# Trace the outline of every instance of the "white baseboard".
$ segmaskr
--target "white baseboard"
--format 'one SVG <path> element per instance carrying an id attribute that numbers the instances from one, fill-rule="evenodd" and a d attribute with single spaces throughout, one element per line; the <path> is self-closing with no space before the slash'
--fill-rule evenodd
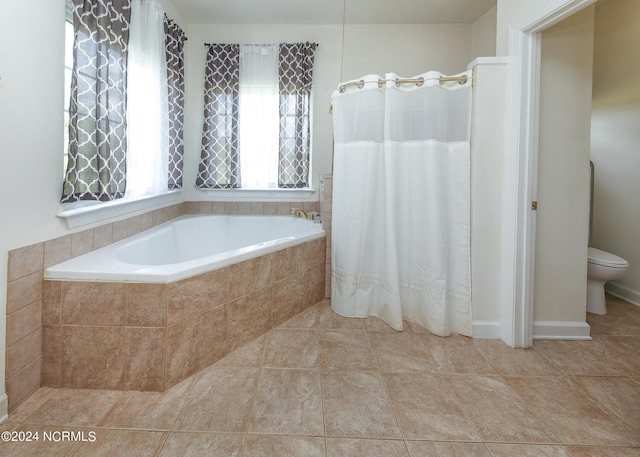
<path id="1" fill-rule="evenodd" d="M 472 337 L 476 339 L 501 339 L 501 326 L 500 322 L 490 321 L 477 321 L 473 322 Z"/>
<path id="2" fill-rule="evenodd" d="M 0 423 L 2 423 L 8 419 L 8 397 L 6 393 L 2 393 L 0 396 Z"/>
<path id="3" fill-rule="evenodd" d="M 637 306 L 640 306 L 640 292 L 630 289 L 624 286 L 619 285 L 614 282 L 608 282 L 605 286 L 606 292 L 614 296 L 630 303 Z"/>
<path id="4" fill-rule="evenodd" d="M 559 322 L 553 321 L 534 321 L 533 326 L 533 339 L 536 340 L 546 339 L 561 340 L 591 340 L 590 331 L 590 326 L 585 322 L 567 322 L 563 321 Z"/>

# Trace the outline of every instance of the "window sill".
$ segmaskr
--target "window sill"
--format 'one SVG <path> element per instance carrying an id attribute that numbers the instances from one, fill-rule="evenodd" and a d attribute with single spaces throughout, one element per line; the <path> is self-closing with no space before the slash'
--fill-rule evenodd
<path id="1" fill-rule="evenodd" d="M 144 197 L 133 200 L 127 200 L 119 199 L 114 201 L 101 203 L 94 205 L 65 210 L 56 214 L 57 217 L 65 220 L 69 229 L 72 229 L 134 212 L 166 205 L 177 200 L 181 194 L 181 190 L 174 190 L 163 194 Z"/>
<path id="2" fill-rule="evenodd" d="M 299 200 L 307 200 L 312 196 L 315 190 L 311 188 L 303 189 L 212 189 L 204 190 L 208 196 L 222 200 L 229 199 L 241 199 L 282 201 Z"/>

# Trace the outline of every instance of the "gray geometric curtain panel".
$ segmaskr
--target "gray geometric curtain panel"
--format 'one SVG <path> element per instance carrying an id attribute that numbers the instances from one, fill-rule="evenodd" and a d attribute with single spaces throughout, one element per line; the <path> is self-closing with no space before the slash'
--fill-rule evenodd
<path id="1" fill-rule="evenodd" d="M 279 57 L 279 114 L 280 118 L 279 135 L 279 157 L 278 188 L 301 188 L 308 187 L 309 179 L 310 139 L 310 98 L 312 83 L 313 64 L 317 43 L 306 43 L 280 44 Z"/>
<path id="2" fill-rule="evenodd" d="M 166 54 L 167 66 L 168 96 L 169 136 L 168 179 L 168 189 L 181 189 L 183 185 L 184 139 L 184 101 L 185 97 L 184 86 L 184 44 L 187 38 L 179 25 L 165 15 L 164 20 Z"/>
<path id="3" fill-rule="evenodd" d="M 73 0 L 74 43 L 73 48 L 74 63 L 72 71 L 71 96 L 69 111 L 69 138 L 68 161 L 61 202 L 66 203 L 82 200 L 93 200 L 106 201 L 120 198 L 124 195 L 126 187 L 126 109 L 127 51 L 131 8 L 129 0 Z"/>
<path id="4" fill-rule="evenodd" d="M 201 158 L 195 187 L 208 189 L 219 188 L 236 188 L 240 186 L 240 165 L 238 143 L 239 80 L 240 54 L 240 44 L 207 44 L 208 48 L 206 62 L 204 96 L 204 116 L 202 140 Z"/>

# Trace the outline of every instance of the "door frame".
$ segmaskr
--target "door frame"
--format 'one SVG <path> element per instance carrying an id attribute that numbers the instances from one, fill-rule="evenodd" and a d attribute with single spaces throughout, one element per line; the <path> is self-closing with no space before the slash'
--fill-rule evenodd
<path id="1" fill-rule="evenodd" d="M 533 321 L 536 213 L 532 205 L 537 199 L 537 184 L 541 49 L 541 32 L 592 4 L 598 0 L 548 0 L 509 26 L 508 42 L 509 56 L 508 96 L 504 179 L 502 267 L 503 287 L 501 293 L 501 339 L 511 347 L 531 347 L 533 340 Z"/>

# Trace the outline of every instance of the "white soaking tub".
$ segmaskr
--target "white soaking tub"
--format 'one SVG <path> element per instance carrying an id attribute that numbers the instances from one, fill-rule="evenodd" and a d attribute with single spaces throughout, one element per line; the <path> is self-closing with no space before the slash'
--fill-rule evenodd
<path id="1" fill-rule="evenodd" d="M 43 279 L 52 280 L 107 281 L 130 282 L 151 282 L 170 283 L 299 244 L 325 236 L 321 225 L 308 220 L 291 216 L 211 215 L 186 215 L 102 248 L 45 269 Z"/>

